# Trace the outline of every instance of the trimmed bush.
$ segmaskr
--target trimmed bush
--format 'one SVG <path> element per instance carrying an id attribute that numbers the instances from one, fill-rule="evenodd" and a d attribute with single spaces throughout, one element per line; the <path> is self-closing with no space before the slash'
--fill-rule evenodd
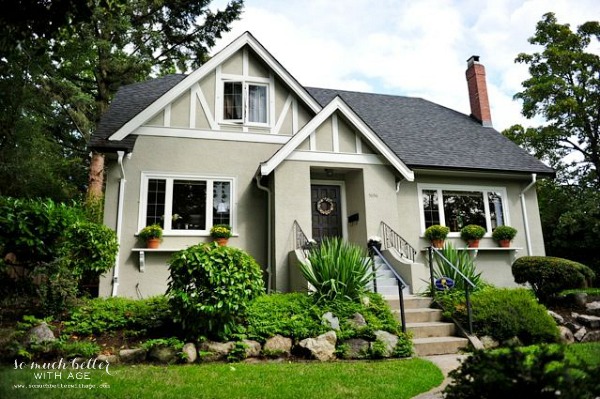
<path id="1" fill-rule="evenodd" d="M 515 281 L 520 284 L 529 283 L 536 296 L 541 302 L 546 303 L 563 291 L 569 289 L 584 288 L 594 279 L 595 275 L 591 269 L 580 263 L 561 258 L 537 256 L 525 256 L 517 259 L 512 266 L 512 271 Z"/>
<path id="2" fill-rule="evenodd" d="M 537 302 L 529 289 L 513 289 L 486 287 L 471 295 L 474 334 L 481 336 L 488 335 L 501 342 L 517 336 L 523 344 L 529 344 L 557 342 L 559 338 L 559 333 L 555 322 L 548 314 L 546 308 Z M 466 326 L 468 321 L 467 316 L 467 310 L 464 295 L 455 291 L 439 297 L 446 312 L 446 317 L 450 315 Z"/>
<path id="3" fill-rule="evenodd" d="M 169 263 L 170 277 L 167 291 L 168 301 L 173 313 L 174 320 L 180 324 L 188 336 L 195 339 L 203 335 L 225 340 L 235 333 L 241 332 L 241 324 L 251 300 L 265 292 L 261 268 L 251 256 L 241 249 L 211 243 L 193 246 L 174 254 Z"/>
<path id="4" fill-rule="evenodd" d="M 448 227 L 439 225 L 432 225 L 426 229 L 424 234 L 425 238 L 426 238 L 431 241 L 434 240 L 444 240 L 447 236 L 449 234 L 450 230 Z"/>
<path id="5" fill-rule="evenodd" d="M 461 236 L 461 238 L 468 241 L 469 240 L 479 240 L 485 235 L 486 231 L 482 226 L 472 224 L 463 227 L 460 232 Z"/>

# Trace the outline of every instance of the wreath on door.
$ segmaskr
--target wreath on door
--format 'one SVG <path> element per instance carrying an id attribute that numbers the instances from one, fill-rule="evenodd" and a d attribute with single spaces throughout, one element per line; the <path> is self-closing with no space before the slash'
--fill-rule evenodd
<path id="1" fill-rule="evenodd" d="M 319 213 L 326 216 L 331 214 L 335 209 L 335 203 L 333 199 L 326 197 L 322 197 L 324 198 L 319 199 L 316 204 L 316 208 Z"/>

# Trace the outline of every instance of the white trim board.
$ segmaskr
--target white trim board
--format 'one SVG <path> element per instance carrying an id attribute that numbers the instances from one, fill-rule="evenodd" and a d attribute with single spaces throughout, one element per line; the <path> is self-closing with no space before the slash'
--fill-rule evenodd
<path id="1" fill-rule="evenodd" d="M 173 137 L 182 138 L 217 140 L 230 141 L 263 143 L 276 144 L 286 144 L 291 138 L 291 136 L 275 135 L 264 133 L 232 132 L 233 131 L 219 130 L 215 131 L 211 130 L 205 130 L 181 128 L 169 128 L 145 126 L 138 129 L 137 134 L 141 136 Z"/>

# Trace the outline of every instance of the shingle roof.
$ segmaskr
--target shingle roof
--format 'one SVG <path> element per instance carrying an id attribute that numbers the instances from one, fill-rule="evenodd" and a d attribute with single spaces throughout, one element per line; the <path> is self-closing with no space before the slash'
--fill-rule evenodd
<path id="1" fill-rule="evenodd" d="M 339 95 L 390 148 L 410 168 L 428 168 L 522 172 L 552 175 L 554 171 L 532 156 L 494 129 L 483 127 L 478 122 L 466 115 L 431 102 L 418 98 L 355 92 L 317 88 L 305 88 L 323 107 Z M 101 120 L 90 142 L 90 147 L 99 151 L 132 150 L 136 139 L 136 135 L 131 135 L 120 141 L 109 141 L 108 138 L 126 123 L 185 78 L 185 75 L 168 75 L 164 77 L 122 87 L 118 92 L 109 109 Z"/>
<path id="2" fill-rule="evenodd" d="M 554 174 L 553 170 L 526 152 L 493 128 L 485 127 L 467 115 L 419 98 L 375 94 L 316 88 L 306 88 L 309 93 L 324 106 L 338 94 L 371 128 L 396 154 L 410 168 L 433 168 L 522 172 L 545 174 Z"/>

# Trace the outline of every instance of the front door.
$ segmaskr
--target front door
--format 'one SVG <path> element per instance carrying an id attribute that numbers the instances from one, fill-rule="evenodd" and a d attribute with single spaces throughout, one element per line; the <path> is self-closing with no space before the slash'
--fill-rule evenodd
<path id="1" fill-rule="evenodd" d="M 325 237 L 342 237 L 342 212 L 341 193 L 340 186 L 334 185 L 319 185 L 311 185 L 312 228 L 312 236 L 318 243 Z"/>

